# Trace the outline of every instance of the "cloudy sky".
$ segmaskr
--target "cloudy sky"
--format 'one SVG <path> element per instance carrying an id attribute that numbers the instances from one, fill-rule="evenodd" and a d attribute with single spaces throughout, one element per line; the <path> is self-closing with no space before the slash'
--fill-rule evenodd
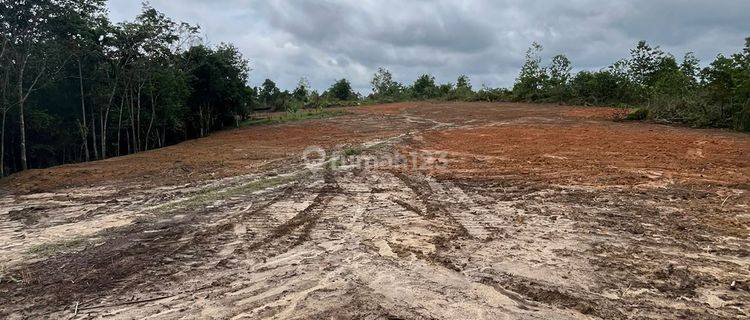
<path id="1" fill-rule="evenodd" d="M 750 37 L 750 0 L 543 0 L 533 1 L 511 0 L 417 0 L 287 1 L 219 0 L 151 0 L 151 4 L 174 19 L 200 25 L 205 39 L 210 44 L 230 42 L 236 45 L 252 64 L 251 84 L 258 85 L 266 78 L 274 79 L 282 88 L 293 88 L 301 77 L 307 77 L 316 89 L 324 89 L 336 79 L 347 77 L 360 92 L 368 93 L 370 79 L 379 66 L 387 67 L 398 81 L 411 83 L 418 74 L 431 73 L 441 82 L 453 82 L 460 73 L 469 75 L 475 87 L 485 84 L 492 87 L 511 86 L 523 61 L 523 54 L 533 41 L 542 43 L 546 57 L 565 52 L 578 69 L 599 69 L 626 55 L 638 40 L 647 40 L 680 57 L 687 51 L 694 51 L 701 60 L 710 60 L 720 53 L 732 53 L 740 50 L 746 37 Z M 139 11 L 141 6 L 138 0 L 109 0 L 110 14 L 114 21 L 131 20 Z"/>

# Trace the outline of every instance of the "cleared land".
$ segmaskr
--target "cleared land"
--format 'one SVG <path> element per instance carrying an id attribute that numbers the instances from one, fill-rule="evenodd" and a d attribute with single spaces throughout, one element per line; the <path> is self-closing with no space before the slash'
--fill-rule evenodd
<path id="1" fill-rule="evenodd" d="M 745 319 L 750 315 L 750 138 L 747 134 L 611 121 L 618 109 L 481 103 L 402 103 L 349 109 L 351 114 L 328 118 L 231 130 L 172 147 L 98 162 L 25 172 L 0 181 L 4 193 L 0 199 L 0 317 L 25 317 L 200 318 L 237 318 L 574 319 L 650 319 L 654 318 Z M 326 148 L 329 163 L 313 169 L 304 165 L 300 154 L 311 144 Z M 376 167 L 349 164 L 390 158 L 394 153 L 420 156 Z"/>

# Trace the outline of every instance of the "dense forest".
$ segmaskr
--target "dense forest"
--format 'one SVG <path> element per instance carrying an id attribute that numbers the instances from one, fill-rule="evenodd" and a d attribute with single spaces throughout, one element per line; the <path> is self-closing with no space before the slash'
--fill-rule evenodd
<path id="1" fill-rule="evenodd" d="M 2 161 L 3 173 L 70 162 L 94 160 L 152 149 L 190 138 L 202 136 L 233 122 L 236 116 L 244 116 L 250 109 L 251 89 L 247 87 L 248 65 L 235 47 L 226 44 L 210 47 L 201 44 L 196 27 L 183 23 L 177 23 L 147 5 L 133 22 L 113 24 L 107 19 L 106 0 L 45 0 L 27 1 L 0 1 L 1 80 L 2 104 Z"/>
<path id="2" fill-rule="evenodd" d="M 348 79 L 341 79 L 319 94 L 303 77 L 294 91 L 282 90 L 271 80 L 265 80 L 260 87 L 249 87 L 249 63 L 232 44 L 207 45 L 201 40 L 199 27 L 173 20 L 148 5 L 144 5 L 141 13 L 132 21 L 113 23 L 108 19 L 105 0 L 0 0 L 0 109 L 2 120 L 0 142 L 0 176 L 30 168 L 40 168 L 59 164 L 95 160 L 153 149 L 206 135 L 213 131 L 239 125 L 255 111 L 284 111 L 295 113 L 304 108 L 320 108 L 368 103 L 434 99 L 472 101 L 518 101 L 592 105 L 610 105 L 642 108 L 635 116 L 694 125 L 750 130 L 750 38 L 743 51 L 729 56 L 720 55 L 705 68 L 690 52 L 680 62 L 672 55 L 644 42 L 638 43 L 627 59 L 620 60 L 603 70 L 572 73 L 572 62 L 563 55 L 554 56 L 549 65 L 542 65 L 542 45 L 534 44 L 527 53 L 525 63 L 512 89 L 482 87 L 474 91 L 468 76 L 459 76 L 456 83 L 438 84 L 433 76 L 425 74 L 409 85 L 399 84 L 388 70 L 381 67 L 372 79 L 372 93 L 365 97 L 354 91 Z"/>

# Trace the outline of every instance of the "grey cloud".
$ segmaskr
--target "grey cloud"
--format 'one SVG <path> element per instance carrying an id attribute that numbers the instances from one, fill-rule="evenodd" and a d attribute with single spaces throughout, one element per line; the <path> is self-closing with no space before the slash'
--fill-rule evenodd
<path id="1" fill-rule="evenodd" d="M 680 0 L 650 1 L 640 0 L 633 3 L 627 16 L 620 20 L 612 23 L 613 27 L 621 30 L 630 36 L 639 37 L 647 36 L 652 40 L 668 46 L 678 46 L 695 37 L 713 31 L 719 31 L 728 35 L 735 36 L 743 34 L 750 37 L 750 1 L 742 0 L 707 1 L 691 0 Z"/>
<path id="2" fill-rule="evenodd" d="M 352 9 L 347 4 L 324 1 L 302 1 L 298 2 L 280 1 L 259 2 L 259 12 L 265 16 L 271 26 L 289 33 L 303 41 L 312 43 L 321 42 L 328 40 L 333 41 L 354 30 L 355 26 L 351 25 L 347 15 Z"/>
<path id="3" fill-rule="evenodd" d="M 151 0 L 153 5 L 176 19 L 200 24 L 211 43 L 234 42 L 253 63 L 252 84 L 257 85 L 268 76 L 286 88 L 292 88 L 300 77 L 306 77 L 321 91 L 336 79 L 346 77 L 362 92 L 369 91 L 369 79 L 379 66 L 388 67 L 399 81 L 410 82 L 421 73 L 433 73 L 439 81 L 454 81 L 459 74 L 469 74 L 474 85 L 507 86 L 512 84 L 521 65 L 525 50 L 534 40 L 545 45 L 545 58 L 561 52 L 567 54 L 578 69 L 598 69 L 628 55 L 628 51 L 639 40 L 648 40 L 678 56 L 692 50 L 703 60 L 710 60 L 719 52 L 729 53 L 738 51 L 750 33 L 750 0 L 705 1 L 697 0 L 617 0 L 523 1 L 519 0 L 415 1 L 375 0 L 352 1 L 324 0 L 319 1 L 295 0 L 264 1 L 254 0 L 217 0 L 209 2 L 200 0 Z M 131 0 L 109 0 L 112 16 L 119 20 L 133 17 L 141 5 Z"/>
<path id="4" fill-rule="evenodd" d="M 484 49 L 492 44 L 494 37 L 488 25 L 484 25 L 481 21 L 471 20 L 469 16 L 457 14 L 452 7 L 438 4 L 426 3 L 420 6 L 411 6 L 415 14 L 405 15 L 394 15 L 389 11 L 401 5 L 384 1 L 377 5 L 358 6 L 347 3 L 337 3 L 326 1 L 298 1 L 292 2 L 274 1 L 260 6 L 260 11 L 267 15 L 272 26 L 289 33 L 301 41 L 313 44 L 318 43 L 331 44 L 354 37 L 363 42 L 373 41 L 381 44 L 402 47 L 415 47 L 420 46 L 451 51 L 464 52 Z"/>

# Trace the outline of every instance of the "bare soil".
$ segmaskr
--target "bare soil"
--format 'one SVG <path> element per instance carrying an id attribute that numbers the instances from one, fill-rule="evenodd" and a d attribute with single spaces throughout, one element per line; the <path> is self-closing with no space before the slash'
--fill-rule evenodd
<path id="1" fill-rule="evenodd" d="M 231 130 L 163 149 L 108 160 L 25 172 L 0 181 L 0 318 L 108 318 L 303 319 L 316 318 L 395 319 L 747 319 L 750 314 L 750 135 L 720 130 L 702 130 L 639 122 L 615 122 L 623 116 L 620 109 L 517 104 L 420 102 L 357 107 L 341 117 Z M 302 162 L 302 151 L 311 145 L 323 147 L 330 162 L 311 167 Z M 393 154 L 407 155 L 403 160 L 374 166 L 355 165 L 393 158 Z"/>

